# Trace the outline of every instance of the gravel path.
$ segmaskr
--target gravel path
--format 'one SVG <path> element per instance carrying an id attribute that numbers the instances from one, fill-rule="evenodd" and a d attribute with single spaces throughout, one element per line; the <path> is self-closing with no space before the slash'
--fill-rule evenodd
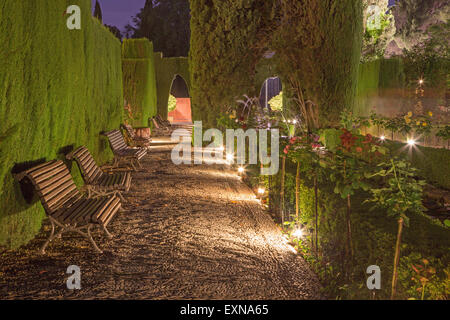
<path id="1" fill-rule="evenodd" d="M 49 245 L 46 256 L 39 255 L 37 250 L 48 235 L 50 224 L 45 223 L 39 235 L 28 245 L 14 252 L 7 251 L 0 255 L 0 299 L 30 298 L 39 299 L 320 299 L 320 284 L 303 259 L 293 253 L 269 215 L 265 212 L 250 189 L 233 172 L 221 165 L 188 165 L 176 166 L 170 160 L 170 146 L 161 146 L 153 149 L 143 162 L 145 170 L 134 174 L 132 189 L 126 197 L 125 212 L 119 213 L 108 226 L 114 238 L 108 241 L 99 230 L 93 235 L 104 252 L 102 256 L 94 253 L 87 240 L 70 233 L 63 235 L 64 241 L 56 240 Z M 69 265 L 78 265 L 81 269 L 82 290 L 69 291 L 66 287 L 66 270 Z"/>

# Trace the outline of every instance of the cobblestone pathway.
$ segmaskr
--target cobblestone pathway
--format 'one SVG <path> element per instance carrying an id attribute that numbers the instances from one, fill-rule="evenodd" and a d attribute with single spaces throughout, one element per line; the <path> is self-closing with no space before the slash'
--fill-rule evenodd
<path id="1" fill-rule="evenodd" d="M 119 213 L 108 227 L 115 237 L 108 241 L 99 230 L 93 235 L 105 254 L 99 255 L 92 250 L 87 240 L 69 233 L 49 245 L 46 256 L 39 255 L 38 251 L 49 232 L 49 224 L 45 223 L 40 233 L 30 244 L 14 252 L 3 252 L 0 256 L 0 299 L 30 298 L 39 299 L 283 299 L 320 299 L 320 284 L 303 259 L 293 253 L 268 214 L 264 212 L 251 190 L 231 171 L 222 165 L 188 165 L 176 166 L 170 160 L 170 146 L 161 146 L 152 149 L 143 162 L 144 170 L 133 175 L 133 187 L 126 197 L 125 212 Z M 78 265 L 81 269 L 82 290 L 66 290 L 66 270 L 69 265 Z"/>

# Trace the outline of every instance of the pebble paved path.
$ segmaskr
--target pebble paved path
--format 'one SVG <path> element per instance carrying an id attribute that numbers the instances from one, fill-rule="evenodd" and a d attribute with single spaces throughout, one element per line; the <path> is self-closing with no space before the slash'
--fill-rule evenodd
<path id="1" fill-rule="evenodd" d="M 45 223 L 39 235 L 28 245 L 14 252 L 7 251 L 0 254 L 0 299 L 20 299 L 24 298 L 43 299 L 320 299 L 320 285 L 316 277 L 302 258 L 294 254 L 269 215 L 263 209 L 250 189 L 229 169 L 222 165 L 174 165 L 170 160 L 170 146 L 153 147 L 143 163 L 144 171 L 133 174 L 133 187 L 126 197 L 125 212 L 119 213 L 108 226 L 115 237 L 108 241 L 99 230 L 93 235 L 105 254 L 99 255 L 94 253 L 87 240 L 70 233 L 63 235 L 63 241 L 57 239 L 49 245 L 46 256 L 39 255 L 38 249 L 48 235 L 50 224 Z M 72 264 L 80 266 L 82 274 L 82 289 L 71 291 L 66 288 L 66 268 Z"/>

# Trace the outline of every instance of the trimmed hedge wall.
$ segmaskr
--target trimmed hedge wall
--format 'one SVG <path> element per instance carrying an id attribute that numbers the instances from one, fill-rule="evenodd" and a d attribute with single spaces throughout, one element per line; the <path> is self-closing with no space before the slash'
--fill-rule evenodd
<path id="1" fill-rule="evenodd" d="M 335 1 L 329 0 L 309 0 L 263 1 L 249 0 L 219 1 L 191 0 L 191 36 L 190 63 L 192 79 L 192 105 L 195 120 L 202 120 L 205 127 L 215 126 L 216 121 L 223 109 L 236 103 L 243 95 L 254 96 L 259 93 L 260 87 L 255 87 L 258 64 L 268 50 L 276 52 L 271 63 L 283 81 L 283 90 L 287 97 L 296 97 L 302 87 L 306 99 L 311 100 L 318 106 L 319 110 L 314 126 L 327 127 L 338 122 L 340 112 L 344 107 L 353 105 L 358 66 L 360 59 L 362 32 L 362 1 L 348 0 Z"/>
<path id="2" fill-rule="evenodd" d="M 0 241 L 1 247 L 16 248 L 32 239 L 38 232 L 45 214 L 36 196 L 26 202 L 24 195 L 34 195 L 22 192 L 20 186 L 13 178 L 12 173 L 16 173 L 43 161 L 57 158 L 64 159 L 63 151 L 86 144 L 99 164 L 112 158 L 107 141 L 98 134 L 102 131 L 117 128 L 123 119 L 122 79 L 120 42 L 91 15 L 91 4 L 89 0 L 58 1 L 42 0 L 27 1 L 3 0 L 0 5 L 0 42 L 2 46 L 0 53 Z M 67 16 L 61 15 L 72 3 L 81 7 L 81 30 L 69 30 L 66 26 Z M 76 165 L 72 166 L 77 183 L 82 182 Z"/>
<path id="3" fill-rule="evenodd" d="M 176 57 L 164 58 L 162 52 L 157 52 L 154 59 L 155 63 L 157 92 L 157 113 L 167 120 L 168 112 L 168 101 L 172 83 L 176 75 L 180 75 L 185 80 L 190 94 L 191 88 L 191 83 L 189 67 L 189 62 L 187 57 Z"/>
<path id="4" fill-rule="evenodd" d="M 360 64 L 358 72 L 358 76 L 354 109 L 355 113 L 359 115 L 369 115 L 371 108 L 383 108 L 384 104 L 388 106 L 395 106 L 400 111 L 403 106 L 408 104 L 408 99 L 405 94 L 406 83 L 403 62 L 400 58 L 394 58 L 390 59 L 380 59 Z M 382 110 L 377 110 L 377 112 L 382 112 Z"/>
<path id="5" fill-rule="evenodd" d="M 124 39 L 122 47 L 124 97 L 125 101 L 131 105 L 133 116 L 132 126 L 148 126 L 148 118 L 155 116 L 157 112 L 157 95 L 156 80 L 153 45 L 150 41 L 145 39 Z"/>

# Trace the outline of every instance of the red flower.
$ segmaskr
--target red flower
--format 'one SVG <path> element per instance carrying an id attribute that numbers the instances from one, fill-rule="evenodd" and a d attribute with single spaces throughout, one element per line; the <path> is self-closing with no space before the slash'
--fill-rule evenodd
<path id="1" fill-rule="evenodd" d="M 372 143 L 373 141 L 373 136 L 369 134 L 368 133 L 365 137 L 365 140 L 362 142 L 365 144 Z"/>
<path id="2" fill-rule="evenodd" d="M 355 144 L 355 142 L 357 139 L 357 137 L 355 136 L 349 131 L 345 129 L 342 129 L 343 133 L 340 137 L 342 146 L 348 151 L 350 151 L 351 147 Z"/>
<path id="3" fill-rule="evenodd" d="M 363 149 L 361 147 L 357 147 L 356 150 L 358 153 L 362 153 Z"/>

